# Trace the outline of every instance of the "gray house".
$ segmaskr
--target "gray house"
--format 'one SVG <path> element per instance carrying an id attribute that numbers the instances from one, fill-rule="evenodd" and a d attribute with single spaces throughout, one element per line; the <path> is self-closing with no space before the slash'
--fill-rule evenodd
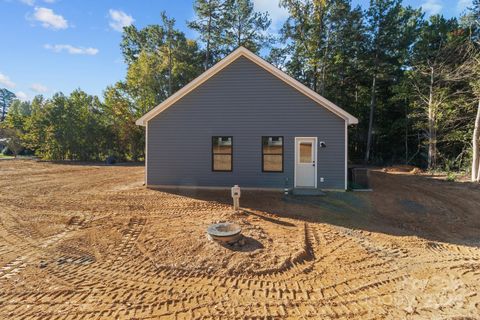
<path id="1" fill-rule="evenodd" d="M 230 187 L 238 183 L 239 187 L 262 189 L 330 189 L 345 190 L 347 186 L 347 126 L 358 123 L 356 118 L 243 47 L 239 48 L 135 122 L 146 127 L 146 145 L 145 182 L 148 187 L 190 186 L 195 187 Z"/>

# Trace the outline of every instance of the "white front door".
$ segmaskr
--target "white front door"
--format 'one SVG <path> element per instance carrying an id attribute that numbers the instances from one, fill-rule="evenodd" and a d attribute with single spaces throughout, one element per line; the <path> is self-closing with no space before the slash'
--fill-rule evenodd
<path id="1" fill-rule="evenodd" d="M 317 182 L 317 170 L 316 166 L 317 154 L 317 137 L 295 137 L 295 187 L 316 188 Z"/>

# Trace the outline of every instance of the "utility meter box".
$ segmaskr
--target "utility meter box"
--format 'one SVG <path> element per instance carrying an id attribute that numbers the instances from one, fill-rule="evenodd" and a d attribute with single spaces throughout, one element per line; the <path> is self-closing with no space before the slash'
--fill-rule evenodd
<path id="1" fill-rule="evenodd" d="M 231 188 L 231 194 L 232 198 L 240 198 L 241 192 L 240 187 L 237 185 L 235 185 L 235 186 Z"/>
<path id="2" fill-rule="evenodd" d="M 239 186 L 237 185 L 233 185 L 235 186 L 231 188 L 231 197 L 233 198 L 233 202 L 234 210 L 237 211 L 238 211 L 240 207 L 239 206 L 239 200 L 241 195 L 241 191 Z"/>

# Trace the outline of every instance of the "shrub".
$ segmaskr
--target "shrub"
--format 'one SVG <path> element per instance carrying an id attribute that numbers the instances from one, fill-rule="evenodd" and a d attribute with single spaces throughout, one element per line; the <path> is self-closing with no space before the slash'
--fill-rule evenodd
<path id="1" fill-rule="evenodd" d="M 446 181 L 454 182 L 456 179 L 456 174 L 452 172 L 447 172 L 446 179 Z"/>

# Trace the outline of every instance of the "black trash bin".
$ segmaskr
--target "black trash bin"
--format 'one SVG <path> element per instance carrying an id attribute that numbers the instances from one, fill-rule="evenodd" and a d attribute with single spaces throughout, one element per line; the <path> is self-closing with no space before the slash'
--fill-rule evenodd
<path id="1" fill-rule="evenodd" d="M 106 162 L 107 165 L 112 165 L 116 163 L 116 158 L 114 156 L 110 156 L 108 157 L 107 157 L 105 162 Z"/>

